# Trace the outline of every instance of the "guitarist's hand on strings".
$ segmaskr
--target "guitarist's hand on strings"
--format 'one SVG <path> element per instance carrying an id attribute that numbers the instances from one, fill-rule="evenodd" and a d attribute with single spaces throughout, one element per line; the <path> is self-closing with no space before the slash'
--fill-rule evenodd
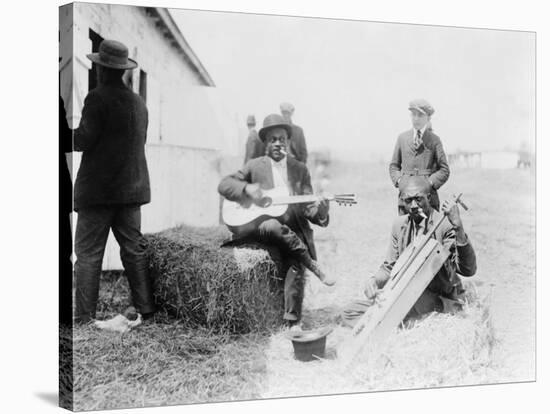
<path id="1" fill-rule="evenodd" d="M 246 195 L 254 201 L 257 201 L 261 199 L 263 194 L 259 184 L 257 183 L 250 183 L 245 186 L 244 191 Z"/>

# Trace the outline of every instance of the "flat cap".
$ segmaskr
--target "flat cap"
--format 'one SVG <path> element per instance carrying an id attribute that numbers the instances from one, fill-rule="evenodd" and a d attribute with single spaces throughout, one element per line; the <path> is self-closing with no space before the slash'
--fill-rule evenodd
<path id="1" fill-rule="evenodd" d="M 284 102 L 280 104 L 280 108 L 281 112 L 294 112 L 295 109 L 293 105 L 292 104 L 287 102 Z"/>
<path id="2" fill-rule="evenodd" d="M 413 99 L 409 104 L 408 110 L 416 110 L 428 116 L 431 116 L 435 111 L 435 110 L 429 102 L 424 99 Z"/>

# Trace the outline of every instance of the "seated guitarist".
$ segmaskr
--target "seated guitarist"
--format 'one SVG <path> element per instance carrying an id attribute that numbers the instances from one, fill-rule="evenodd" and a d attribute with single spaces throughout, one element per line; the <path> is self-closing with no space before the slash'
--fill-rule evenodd
<path id="1" fill-rule="evenodd" d="M 327 200 L 315 203 L 290 205 L 283 217 L 267 219 L 246 234 L 238 235 L 252 237 L 260 242 L 274 244 L 280 249 L 283 257 L 290 266 L 286 275 L 284 291 L 285 312 L 283 317 L 287 326 L 299 326 L 303 296 L 304 281 L 303 276 L 306 268 L 313 272 L 323 283 L 330 286 L 336 283 L 322 272 L 317 263 L 312 229 L 307 221 L 325 228 L 329 222 L 329 206 Z M 222 179 L 218 187 L 219 193 L 228 200 L 244 204 L 259 201 L 262 197 L 262 190 L 279 189 L 290 195 L 312 194 L 310 175 L 306 165 L 286 155 L 288 141 L 291 137 L 291 127 L 279 114 L 273 114 L 266 117 L 258 135 L 266 145 L 266 155 L 249 161 L 237 172 Z"/>
<path id="2" fill-rule="evenodd" d="M 407 214 L 396 217 L 392 227 L 391 241 L 384 261 L 376 274 L 368 279 L 364 291 L 366 299 L 357 301 L 349 305 L 343 312 L 343 323 L 353 326 L 373 303 L 378 289 L 382 289 L 389 279 L 393 267 L 400 255 L 411 242 L 420 234 L 426 234 L 439 219 L 442 215 L 430 205 L 430 200 L 432 188 L 431 183 L 423 176 L 403 177 L 399 184 L 401 198 Z M 464 290 L 461 280 L 457 274 L 464 276 L 473 276 L 476 271 L 476 256 L 468 237 L 465 232 L 458 208 L 455 204 L 450 205 L 447 201 L 443 203 L 442 212 L 448 217 L 435 231 L 434 236 L 441 244 L 449 248 L 451 254 L 412 308 L 406 318 L 411 317 L 417 317 L 428 312 L 437 311 L 441 312 L 448 311 L 461 307 Z"/>

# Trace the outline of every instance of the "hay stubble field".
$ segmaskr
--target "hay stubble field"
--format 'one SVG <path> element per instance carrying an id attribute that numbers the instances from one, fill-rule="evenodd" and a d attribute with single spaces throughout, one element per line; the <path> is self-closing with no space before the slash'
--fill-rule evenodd
<path id="1" fill-rule="evenodd" d="M 478 257 L 478 274 L 471 279 L 471 289 L 479 300 L 458 316 L 432 315 L 412 326 L 397 331 L 384 357 L 374 361 L 362 358 L 353 372 L 342 371 L 337 352 L 345 347 L 348 330 L 338 326 L 338 315 L 343 306 L 361 294 L 363 280 L 377 269 L 384 257 L 392 220 L 396 213 L 396 190 L 391 186 L 385 164 L 336 164 L 332 166 L 331 192 L 355 192 L 359 198 L 359 205 L 351 207 L 332 206 L 330 227 L 314 229 L 320 262 L 326 270 L 338 276 L 338 284 L 332 288 L 325 287 L 312 277 L 307 280 L 304 307 L 304 323 L 306 327 L 333 324 L 335 328 L 328 341 L 327 360 L 302 363 L 293 359 L 290 343 L 278 329 L 267 334 L 216 335 L 203 329 L 192 329 L 172 319 L 158 317 L 157 321 L 123 335 L 100 332 L 91 327 L 79 327 L 74 330 L 75 410 L 84 410 L 232 400 L 388 389 L 416 388 L 535 380 L 535 178 L 531 170 L 453 170 L 449 181 L 440 193 L 442 199 L 451 194 L 461 192 L 471 210 L 462 216 Z M 127 292 L 124 278 L 109 276 L 102 283 L 100 316 L 106 317 L 126 306 Z"/>

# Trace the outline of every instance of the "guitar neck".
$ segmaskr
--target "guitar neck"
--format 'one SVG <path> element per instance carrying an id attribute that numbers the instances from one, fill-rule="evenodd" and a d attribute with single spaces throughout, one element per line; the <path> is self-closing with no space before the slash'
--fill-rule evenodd
<path id="1" fill-rule="evenodd" d="M 272 205 L 284 205 L 306 203 L 310 203 L 319 200 L 318 196 L 312 194 L 310 195 L 305 195 L 283 196 L 278 196 L 273 198 Z M 329 197 L 328 200 L 333 200 L 335 197 Z"/>

